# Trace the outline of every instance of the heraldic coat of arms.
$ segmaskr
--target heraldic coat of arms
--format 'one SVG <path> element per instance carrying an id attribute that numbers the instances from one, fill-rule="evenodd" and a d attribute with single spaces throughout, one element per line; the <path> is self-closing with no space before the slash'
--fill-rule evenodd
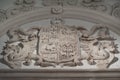
<path id="1" fill-rule="evenodd" d="M 67 66 L 80 66 L 85 64 L 81 62 L 83 61 L 81 60 L 87 60 L 89 65 L 96 65 L 101 68 L 101 67 L 106 68 L 109 66 L 115 57 L 115 53 L 117 53 L 117 48 L 115 43 L 115 39 L 110 36 L 110 33 L 108 27 L 105 25 L 98 24 L 92 27 L 92 28 L 90 31 L 83 27 L 77 26 L 73 26 L 65 25 L 62 21 L 61 19 L 56 19 L 52 21 L 51 20 L 51 25 L 46 27 L 34 27 L 27 29 L 29 30 L 16 29 L 8 30 L 7 34 L 9 38 L 9 39 L 3 49 L 3 59 L 7 64 L 8 66 L 12 68 L 17 69 L 22 67 L 22 65 L 26 65 L 29 66 L 34 60 L 34 65 L 40 66 L 43 67 L 53 66 L 54 67 L 58 66 L 58 65 L 62 67 Z M 93 34 L 97 33 L 96 34 L 96 35 Z"/>

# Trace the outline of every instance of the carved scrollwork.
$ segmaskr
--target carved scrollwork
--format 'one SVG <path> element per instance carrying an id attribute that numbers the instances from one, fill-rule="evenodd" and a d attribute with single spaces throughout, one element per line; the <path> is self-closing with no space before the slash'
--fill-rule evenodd
<path id="1" fill-rule="evenodd" d="M 0 22 L 2 22 L 7 19 L 6 12 L 5 10 L 0 9 Z"/>
<path id="2" fill-rule="evenodd" d="M 4 58 L 5 62 L 7 62 L 8 66 L 10 66 L 12 68 L 16 69 L 21 68 L 22 64 L 25 63 L 30 64 L 31 58 L 33 59 L 37 57 L 34 56 L 34 54 L 32 54 L 36 48 L 37 44 L 37 39 L 36 39 L 38 31 L 40 30 L 38 29 L 31 29 L 27 31 L 26 32 L 21 30 L 14 30 L 8 31 L 7 36 L 8 34 L 9 39 L 10 40 L 6 42 L 6 47 L 5 45 L 4 50 L 3 52 L 5 53 Z"/>
<path id="3" fill-rule="evenodd" d="M 57 16 L 51 19 L 51 24 L 53 25 L 57 25 L 55 24 L 59 25 L 60 24 L 64 24 L 66 22 L 59 16 Z"/>
<path id="4" fill-rule="evenodd" d="M 60 0 L 43 0 L 42 4 L 45 6 L 48 6 L 55 5 L 53 6 L 58 5 L 61 3 L 59 2 L 63 0 L 58 1 Z"/>
<path id="5" fill-rule="evenodd" d="M 120 19 L 120 3 L 117 3 L 112 6 L 113 8 L 112 15 L 119 19 Z"/>
<path id="6" fill-rule="evenodd" d="M 77 5 L 77 4 L 79 0 L 66 0 L 67 4 L 72 5 Z"/>
<path id="7" fill-rule="evenodd" d="M 117 48 L 115 43 L 115 39 L 111 37 L 108 27 L 105 25 L 94 25 L 89 32 L 86 28 L 77 26 L 71 26 L 65 25 L 61 23 L 54 23 L 56 24 L 51 24 L 51 26 L 45 27 L 30 28 L 29 30 L 25 31 L 21 29 L 13 30 L 7 32 L 9 39 L 6 44 L 6 45 L 3 50 L 4 54 L 4 60 L 10 67 L 15 69 L 17 68 L 21 68 L 23 64 L 24 65 L 28 66 L 32 63 L 33 59 L 35 62 L 35 66 L 39 66 L 44 67 L 51 66 L 55 67 L 58 65 L 62 67 L 67 66 L 80 66 L 85 64 L 81 62 L 83 61 L 81 60 L 87 60 L 90 65 L 95 65 L 99 68 L 108 68 L 111 63 L 114 59 Z"/>
<path id="8" fill-rule="evenodd" d="M 106 0 L 42 0 L 43 7 L 44 6 L 55 6 L 57 7 L 53 7 L 51 10 L 52 13 L 55 14 L 60 14 L 64 11 L 63 10 L 60 6 L 60 5 L 65 6 L 73 6 L 86 8 L 94 10 L 101 11 L 106 13 L 111 14 L 112 11 L 112 15 L 115 16 L 117 17 L 115 18 L 119 18 L 119 13 L 120 11 L 119 6 L 116 6 L 120 4 L 119 3 L 115 4 L 111 9 L 111 6 L 108 2 L 108 4 L 104 1 Z M 0 10 L 0 13 L 1 17 L 0 15 L 1 19 L 0 17 L 1 21 L 0 22 L 5 20 L 16 15 L 20 14 L 24 12 L 27 12 L 32 10 L 42 8 L 40 7 L 36 7 L 36 0 L 15 0 L 13 7 L 9 8 L 5 11 L 4 10 Z"/>
<path id="9" fill-rule="evenodd" d="M 61 4 L 64 6 L 80 6 L 81 7 L 90 9 L 99 11 L 109 13 L 110 15 L 111 9 L 110 5 L 105 3 L 104 0 L 43 0 L 43 5 L 46 6 L 60 5 Z"/>
<path id="10" fill-rule="evenodd" d="M 35 10 L 35 0 L 16 0 L 14 4 L 15 7 L 9 9 L 8 8 L 6 13 L 8 17 L 10 17 L 24 12 L 33 10 L 34 8 Z"/>
<path id="11" fill-rule="evenodd" d="M 109 31 L 108 27 L 105 26 L 107 25 L 98 25 L 94 26 L 91 30 L 91 32 L 88 32 L 85 28 L 85 31 L 89 33 L 86 37 L 84 34 L 83 34 L 81 38 L 81 46 L 82 50 L 86 52 L 88 55 L 88 56 L 82 58 L 86 58 L 87 59 L 89 64 L 93 64 L 92 65 L 96 63 L 98 67 L 102 68 L 106 68 L 110 65 L 107 64 L 110 64 L 115 57 L 114 53 L 116 49 L 116 47 L 115 42 L 114 44 L 115 39 L 111 37 Z M 93 38 L 94 37 L 90 37 L 98 30 L 99 31 L 97 36 Z M 94 60 L 98 60 L 97 62 Z"/>
<path id="12" fill-rule="evenodd" d="M 53 6 L 58 5 L 67 5 L 76 6 L 78 1 L 80 0 L 43 0 L 43 4 L 44 6 L 48 6 L 55 5 Z"/>
<path id="13" fill-rule="evenodd" d="M 63 12 L 63 8 L 60 6 L 52 8 L 51 7 L 51 12 L 54 14 L 61 14 Z"/>
<path id="14" fill-rule="evenodd" d="M 22 6 L 27 7 L 33 7 L 35 3 L 35 0 L 17 0 L 15 1 L 15 5 L 16 5 L 20 7 L 24 7 Z"/>
<path id="15" fill-rule="evenodd" d="M 84 0 L 81 2 L 81 6 L 87 8 L 100 11 L 105 12 L 107 12 L 109 10 L 109 6 L 104 4 L 103 1 L 104 0 Z"/>

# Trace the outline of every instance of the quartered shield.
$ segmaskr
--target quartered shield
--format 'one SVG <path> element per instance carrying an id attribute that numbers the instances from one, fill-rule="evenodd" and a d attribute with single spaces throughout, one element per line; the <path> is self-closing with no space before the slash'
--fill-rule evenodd
<path id="1" fill-rule="evenodd" d="M 80 54 L 79 44 L 79 40 L 78 33 L 77 29 L 73 27 L 62 25 L 52 25 L 49 27 L 42 27 L 39 34 L 39 54 L 42 58 L 43 60 L 48 62 L 59 63 L 71 61 L 76 57 L 74 56 L 78 56 L 78 54 Z"/>

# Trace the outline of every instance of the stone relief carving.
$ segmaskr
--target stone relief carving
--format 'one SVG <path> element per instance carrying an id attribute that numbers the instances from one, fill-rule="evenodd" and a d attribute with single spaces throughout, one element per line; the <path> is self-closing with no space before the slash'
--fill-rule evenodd
<path id="1" fill-rule="evenodd" d="M 3 53 L 5 53 L 4 59 L 10 67 L 15 69 L 18 68 L 19 68 L 23 65 L 21 65 L 22 63 L 28 65 L 29 65 L 30 62 L 34 55 L 33 54 L 34 50 L 36 49 L 37 41 L 37 34 L 39 29 L 35 28 L 37 29 L 34 28 L 32 29 L 26 31 L 28 32 L 26 32 L 19 30 L 14 30 L 8 31 L 8 34 L 7 32 L 9 39 L 10 40 L 6 42 L 6 47 L 5 45 Z"/>
<path id="2" fill-rule="evenodd" d="M 15 7 L 8 9 L 7 12 L 6 12 L 8 17 L 10 17 L 24 12 L 30 11 L 34 9 L 35 9 L 35 0 L 16 0 L 14 3 L 14 5 Z"/>
<path id="3" fill-rule="evenodd" d="M 51 0 L 53 1 L 49 0 L 43 0 L 43 5 L 45 6 L 49 6 L 62 4 L 64 6 L 75 6 L 79 7 L 86 8 L 98 11 L 107 13 L 107 14 L 111 15 L 111 11 L 112 12 L 112 16 L 116 16 L 114 17 L 119 18 L 119 11 L 120 13 L 119 8 L 119 1 L 117 2 L 116 0 L 116 3 L 118 4 L 113 4 L 113 6 L 109 3 L 107 3 L 107 0 Z M 114 1 L 112 2 L 114 3 Z"/>
<path id="4" fill-rule="evenodd" d="M 104 2 L 104 0 L 84 0 L 81 2 L 81 6 L 87 8 L 99 11 L 106 12 L 109 10 L 109 5 L 106 5 Z"/>
<path id="5" fill-rule="evenodd" d="M 87 8 L 99 11 L 105 12 L 109 12 L 110 14 L 111 10 L 109 5 L 104 3 L 104 0 L 53 0 L 55 1 L 48 0 L 43 0 L 43 5 L 45 6 L 49 6 L 62 4 L 64 6 L 78 6 L 76 7 L 80 6 L 79 7 Z"/>
<path id="6" fill-rule="evenodd" d="M 3 59 L 7 64 L 10 67 L 14 69 L 17 69 L 22 67 L 22 65 L 24 65 L 28 66 L 34 61 L 35 61 L 34 65 L 37 66 L 45 67 L 52 66 L 54 67 L 59 66 L 63 67 L 66 66 L 73 66 L 71 67 L 77 66 L 81 66 L 85 64 L 81 62 L 83 61 L 81 60 L 87 60 L 89 65 L 96 65 L 99 69 L 108 68 L 111 64 L 114 59 L 115 59 L 115 55 L 117 52 L 117 47 L 115 43 L 115 39 L 112 37 L 111 36 L 108 27 L 105 25 L 101 25 L 99 24 L 92 27 L 90 31 L 83 27 L 78 26 L 74 26 L 66 25 L 63 23 L 61 19 L 53 19 L 51 22 L 51 26 L 45 27 L 34 27 L 27 30 L 18 29 L 16 30 L 9 30 L 7 33 L 9 39 L 6 43 L 5 47 L 3 49 Z"/>
<path id="7" fill-rule="evenodd" d="M 63 13 L 63 9 L 62 6 L 59 6 L 51 8 L 51 13 L 55 14 L 59 14 Z"/>
<path id="8" fill-rule="evenodd" d="M 112 15 L 119 19 L 120 19 L 120 2 L 118 3 L 117 3 L 112 6 L 113 8 Z"/>
<path id="9" fill-rule="evenodd" d="M 49 6 L 53 5 L 56 6 L 54 5 L 59 5 L 62 0 L 51 0 L 53 1 L 49 0 L 43 0 L 42 4 L 45 6 Z"/>
<path id="10" fill-rule="evenodd" d="M 6 11 L 1 9 L 0 10 L 0 22 L 2 22 L 7 19 Z"/>
<path id="11" fill-rule="evenodd" d="M 79 7 L 86 8 L 94 10 L 103 12 L 116 17 L 117 18 L 119 18 L 119 11 L 120 13 L 119 8 L 119 1 L 114 1 L 118 4 L 112 4 L 112 5 L 106 2 L 108 1 L 104 0 L 42 0 L 42 3 L 39 5 L 43 5 L 43 7 L 46 6 L 58 6 L 57 8 L 53 8 L 52 13 L 58 14 L 59 13 L 62 11 L 63 11 L 60 7 L 60 5 L 65 6 L 74 6 Z M 0 17 L 1 15 L 0 20 L 0 22 L 7 20 L 5 19 L 9 19 L 9 18 L 22 13 L 25 12 L 27 12 L 35 9 L 39 9 L 42 7 L 38 6 L 35 5 L 37 5 L 37 1 L 35 0 L 15 0 L 13 7 L 11 7 L 5 10 L 0 10 Z"/>

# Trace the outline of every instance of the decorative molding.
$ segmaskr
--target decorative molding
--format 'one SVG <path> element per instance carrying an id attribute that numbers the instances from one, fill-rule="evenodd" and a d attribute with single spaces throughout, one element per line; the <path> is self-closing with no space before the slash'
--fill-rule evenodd
<path id="1" fill-rule="evenodd" d="M 58 6 L 51 8 L 51 12 L 54 14 L 62 14 L 63 13 L 63 9 L 62 6 Z"/>
<path id="2" fill-rule="evenodd" d="M 74 70 L 68 69 L 64 70 L 60 69 L 60 70 L 55 69 L 51 70 L 50 69 L 32 70 L 31 69 L 27 70 L 16 69 L 14 70 L 0 70 L 0 79 L 11 78 L 33 78 L 47 79 L 45 78 L 50 79 L 50 78 L 56 80 L 56 78 L 61 80 L 61 78 L 71 79 L 78 78 L 82 78 L 82 80 L 86 80 L 90 79 L 92 80 L 96 79 L 100 80 L 106 78 L 104 79 L 112 80 L 114 79 L 119 80 L 120 76 L 120 72 L 119 69 L 110 70 L 106 69 L 98 70 Z M 12 28 L 14 29 L 13 31 L 17 32 L 19 36 L 18 38 L 10 39 L 13 44 L 15 39 L 17 39 L 17 42 L 20 38 L 20 40 L 24 38 L 24 39 L 28 39 L 28 35 L 29 36 L 30 36 L 29 38 L 33 40 L 32 41 L 36 40 L 36 32 L 38 32 L 42 29 L 40 27 L 34 28 L 32 28 L 24 33 L 24 30 L 23 31 L 18 29 L 17 28 L 26 23 L 27 23 L 31 22 L 46 19 L 50 19 L 54 17 L 52 16 L 56 14 L 51 13 L 51 8 L 54 8 L 49 6 L 50 7 L 42 8 L 37 10 L 33 10 L 23 14 L 21 14 L 12 18 L 11 18 L 0 24 L 1 27 L 0 32 L 0 36 L 4 35 L 6 32 Z M 120 25 L 118 20 L 115 19 L 117 18 L 114 18 L 108 15 L 98 13 L 98 12 L 93 11 L 85 9 L 73 7 L 63 7 L 64 11 L 62 14 L 62 17 L 66 19 L 77 19 L 89 21 L 95 23 L 101 23 L 107 25 L 107 28 L 111 30 L 112 30 L 118 34 L 120 34 L 119 29 L 120 31 L 119 25 Z M 26 60 L 28 63 L 25 65 L 29 65 L 30 60 L 28 59 L 32 56 L 28 54 L 27 55 L 29 55 Z M 20 43 L 19 46 L 14 48 L 18 48 L 14 51 L 19 50 L 19 47 L 21 48 L 23 47 Z M 54 20 L 60 20 L 60 21 L 56 21 L 57 23 L 61 21 L 63 20 L 57 19 L 53 19 L 53 23 L 54 25 Z M 21 42 L 25 42 L 26 46 L 27 45 L 29 44 L 24 40 Z M 26 58 L 26 55 L 24 55 L 21 57 Z M 18 54 L 18 57 L 20 57 L 21 55 Z M 106 30 L 104 27 L 103 31 Z M 11 56 L 13 60 L 14 57 Z M 9 37 L 11 36 L 10 34 Z M 104 26 L 103 24 L 102 26 Z M 21 33 L 22 31 L 23 33 Z M 32 35 L 31 33 L 32 31 Z M 83 40 L 85 40 L 84 38 Z M 18 63 L 20 63 L 19 61 Z M 75 29 L 75 26 L 74 27 Z M 94 30 L 93 31 L 94 33 Z M 85 35 L 86 37 L 86 34 Z"/>
<path id="3" fill-rule="evenodd" d="M 119 19 L 120 19 L 120 3 L 117 3 L 112 6 L 113 7 L 112 16 L 114 16 Z"/>
<path id="4" fill-rule="evenodd" d="M 91 30 L 89 32 L 86 28 L 77 26 L 71 26 L 63 24 L 63 22 L 62 18 L 56 17 L 54 18 L 56 19 L 52 19 L 51 24 L 51 26 L 45 27 L 36 27 L 31 28 L 26 31 L 20 29 L 8 30 L 7 34 L 9 38 L 9 39 L 6 43 L 6 45 L 3 50 L 3 58 L 5 62 L 10 67 L 14 69 L 21 69 L 23 64 L 29 66 L 32 62 L 33 59 L 35 61 L 34 65 L 37 65 L 43 67 L 53 66 L 54 67 L 58 66 L 62 67 L 67 66 L 80 66 L 85 64 L 80 61 L 85 60 L 87 60 L 90 65 L 95 65 L 99 68 L 97 69 L 105 69 L 109 67 L 113 62 L 116 57 L 115 56 L 116 53 L 118 53 L 117 47 L 114 41 L 115 39 L 111 37 L 109 30 L 107 26 L 108 25 L 97 25 L 93 26 Z M 94 36 L 92 36 L 96 33 L 98 35 Z M 99 31 L 98 32 L 98 33 L 95 32 Z"/>
<path id="5" fill-rule="evenodd" d="M 92 11 L 87 9 L 72 7 L 63 7 L 64 13 L 62 13 L 62 17 L 64 18 L 71 19 L 77 19 L 84 20 L 94 23 L 98 23 L 107 24 L 109 26 L 110 30 L 111 30 L 118 34 L 118 35 L 120 34 L 119 29 L 120 31 L 119 25 L 120 25 L 118 20 L 115 18 L 108 15 L 99 13 L 100 12 Z M 30 11 L 26 13 L 22 14 L 19 15 L 9 19 L 4 22 L 0 24 L 1 27 L 0 32 L 0 36 L 2 36 L 4 34 L 10 29 L 14 27 L 20 27 L 16 25 L 22 25 L 26 23 L 28 23 L 32 21 L 40 20 L 44 19 L 48 19 L 52 18 L 54 14 L 52 13 L 51 12 L 51 8 L 53 8 L 53 6 L 51 7 L 47 7 L 35 10 Z M 56 7 L 55 5 L 54 7 Z"/>
<path id="6" fill-rule="evenodd" d="M 93 10 L 97 12 L 98 11 L 102 14 L 104 13 L 112 16 L 116 16 L 114 17 L 119 18 L 119 8 L 115 8 L 118 6 L 115 4 L 113 4 L 113 8 L 108 2 L 107 4 L 106 0 L 51 0 L 53 1 L 49 0 L 42 0 L 41 6 L 42 5 L 44 6 L 42 7 L 50 6 L 54 6 L 58 7 L 57 6 L 59 7 L 59 5 L 66 6 L 66 7 L 69 6 L 80 7 L 80 8 Z M 43 8 L 38 6 L 37 8 L 36 5 L 37 1 L 35 0 L 29 0 L 31 1 L 27 0 L 17 0 L 13 3 L 15 4 L 13 6 L 15 7 L 11 7 L 8 9 L 3 11 L 5 11 L 5 16 L 8 17 L 4 20 L 2 21 L 6 21 L 5 20 L 15 16 L 16 15 L 22 14 L 22 13 L 31 11 L 37 9 L 37 10 Z M 4 15 L 3 13 L 0 14 Z M 118 3 L 117 0 L 116 2 Z M 112 12 L 112 15 L 111 14 Z"/>
<path id="7" fill-rule="evenodd" d="M 97 11 L 102 12 L 106 14 L 107 12 L 107 14 L 113 16 L 117 18 L 119 18 L 119 11 L 120 13 L 118 6 L 119 8 L 118 4 L 119 6 L 119 0 L 118 2 L 116 1 L 117 4 L 113 4 L 113 6 L 110 5 L 112 4 L 107 3 L 107 0 L 51 0 L 53 1 L 49 0 L 43 0 L 43 2 L 42 2 L 44 6 L 51 6 L 56 5 L 54 6 L 61 4 L 64 6 L 74 6 L 83 8 L 87 9 L 86 8 L 88 9 Z M 111 14 L 112 11 L 112 15 Z"/>
<path id="8" fill-rule="evenodd" d="M 53 1 L 49 0 L 43 0 L 43 5 L 45 6 L 49 6 L 62 4 L 64 6 L 73 6 L 85 8 L 92 10 L 94 10 L 107 13 L 110 14 L 112 9 L 109 4 L 105 3 L 105 0 L 53 0 L 55 1 L 51 0 Z"/>
<path id="9" fill-rule="evenodd" d="M 8 18 L 12 17 L 21 13 L 30 11 L 36 9 L 35 6 L 35 0 L 16 0 L 14 3 L 14 7 L 9 9 L 8 9 L 6 13 Z"/>
<path id="10" fill-rule="evenodd" d="M 79 78 L 76 80 L 80 80 L 78 79 L 82 78 L 86 80 L 91 79 L 95 80 L 93 79 L 98 80 L 96 79 L 101 80 L 103 80 L 105 77 L 105 80 L 107 79 L 109 80 L 113 80 L 114 77 L 115 80 L 119 80 L 120 78 L 120 71 L 118 70 L 55 70 L 57 69 L 49 70 L 48 69 L 38 70 L 39 69 L 34 70 L 28 69 L 30 70 L 1 70 L 0 73 L 0 77 L 3 78 L 33 78 L 48 79 L 56 79 L 56 78 L 61 80 L 62 77 L 63 80 L 67 78 L 69 79 L 70 77 L 70 79 Z"/>
<path id="11" fill-rule="evenodd" d="M 107 12 L 108 8 L 109 9 L 107 5 L 102 1 L 104 0 L 84 0 L 81 2 L 81 6 L 87 8 L 94 10 L 95 10 L 103 12 Z"/>
<path id="12" fill-rule="evenodd" d="M 2 22 L 6 20 L 7 18 L 6 11 L 1 9 L 0 10 L 0 22 Z"/>

